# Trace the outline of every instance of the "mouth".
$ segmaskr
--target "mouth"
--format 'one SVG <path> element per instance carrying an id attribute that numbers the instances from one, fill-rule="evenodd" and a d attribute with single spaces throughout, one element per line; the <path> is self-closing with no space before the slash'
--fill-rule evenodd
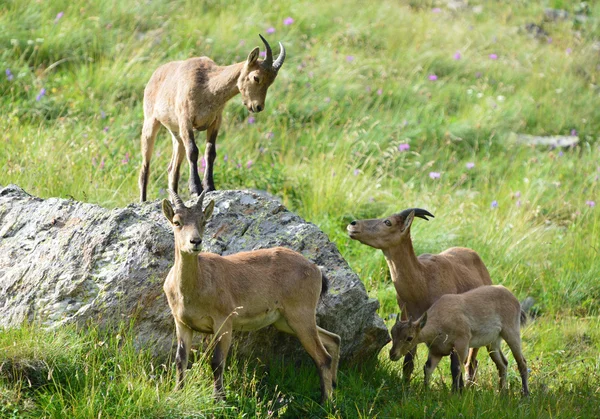
<path id="1" fill-rule="evenodd" d="M 390 360 L 394 362 L 399 360 L 401 356 L 399 355 L 397 355 L 393 354 L 390 350 L 390 352 L 389 356 Z"/>
<path id="2" fill-rule="evenodd" d="M 354 229 L 349 226 L 347 228 L 347 232 L 350 238 L 354 239 L 355 238 L 360 234 L 360 231 Z"/>

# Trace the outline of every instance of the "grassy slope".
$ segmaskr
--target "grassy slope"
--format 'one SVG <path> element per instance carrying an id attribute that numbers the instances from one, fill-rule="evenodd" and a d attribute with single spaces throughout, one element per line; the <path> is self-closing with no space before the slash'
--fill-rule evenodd
<path id="1" fill-rule="evenodd" d="M 219 188 L 263 188 L 281 196 L 291 208 L 326 231 L 381 304 L 384 318 L 398 310 L 382 253 L 347 239 L 343 228 L 352 218 L 377 217 L 411 206 L 425 207 L 437 216 L 428 223 L 417 221 L 413 233 L 417 252 L 437 252 L 455 244 L 475 248 L 487 263 L 495 282 L 507 285 L 521 298 L 533 294 L 542 317 L 524 330 L 525 352 L 531 364 L 532 401 L 499 398 L 493 391 L 496 379 L 491 362 L 485 361 L 482 388 L 459 399 L 440 387 L 449 380 L 447 364 L 441 364 L 434 392 L 422 393 L 418 373 L 415 390 L 403 399 L 399 384 L 400 365 L 389 363 L 384 350 L 376 367 L 343 370 L 336 405 L 321 412 L 308 398 L 316 396 L 317 378 L 311 366 L 300 370 L 306 380 L 291 379 L 291 362 L 264 368 L 234 363 L 229 373 L 230 399 L 226 405 L 211 405 L 207 365 L 197 367 L 197 383 L 184 395 L 169 394 L 170 372 L 145 373 L 150 360 L 124 350 L 123 368 L 113 374 L 115 398 L 103 398 L 114 388 L 90 383 L 109 382 L 110 375 L 98 366 L 123 353 L 95 347 L 93 333 L 59 332 L 59 340 L 29 328 L 0 335 L 0 350 L 17 357 L 12 342 L 37 342 L 24 359 L 42 359 L 64 371 L 64 380 L 54 380 L 32 393 L 25 379 L 17 384 L 7 378 L 0 386 L 0 398 L 20 414 L 97 417 L 99 411 L 143 416 L 176 417 L 218 411 L 225 415 L 266 414 L 281 405 L 287 414 L 390 416 L 404 414 L 429 416 L 486 415 L 499 408 L 500 414 L 586 416 L 596 407 L 588 399 L 598 400 L 600 264 L 595 263 L 600 245 L 600 212 L 585 201 L 599 201 L 598 53 L 592 42 L 599 37 L 600 6 L 591 4 L 586 24 L 569 20 L 543 24 L 553 41 L 532 39 L 522 28 L 528 22 L 542 23 L 544 6 L 574 8 L 560 1 L 483 3 L 483 13 L 433 11 L 431 2 L 356 4 L 334 0 L 316 4 L 295 2 L 110 2 L 5 2 L 0 5 L 0 184 L 17 183 L 35 195 L 72 197 L 109 206 L 124 205 L 136 199 L 142 91 L 153 70 L 162 62 L 205 54 L 224 64 L 244 59 L 252 47 L 259 44 L 257 33 L 273 25 L 272 43 L 282 39 L 289 53 L 284 68 L 269 93 L 266 110 L 251 124 L 238 96 L 227 107 L 219 142 L 216 181 Z M 576 129 L 582 146 L 562 152 L 518 146 L 510 141 L 511 131 L 544 135 L 567 134 Z M 155 151 L 149 197 L 163 197 L 171 144 L 162 130 Z M 127 386 L 141 388 L 139 396 L 127 397 Z M 74 385 L 68 377 L 87 371 Z M 510 378 L 514 388 L 519 384 L 513 367 Z M 281 24 L 286 16 L 295 17 L 291 26 Z M 408 152 L 397 151 L 401 143 L 411 144 Z M 442 173 L 438 180 L 428 177 L 431 171 Z M 35 101 L 42 87 L 47 94 Z M 7 67 L 15 78 L 5 77 Z M 55 23 L 58 11 L 65 15 Z"/>

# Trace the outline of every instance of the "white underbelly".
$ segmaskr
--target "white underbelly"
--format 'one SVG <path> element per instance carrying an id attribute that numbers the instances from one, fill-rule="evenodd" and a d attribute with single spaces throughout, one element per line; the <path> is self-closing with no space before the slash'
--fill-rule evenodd
<path id="1" fill-rule="evenodd" d="M 499 334 L 500 330 L 495 327 L 484 331 L 480 331 L 476 334 L 472 336 L 469 347 L 473 348 L 477 348 L 489 345 L 494 342 L 499 338 Z"/>
<path id="2" fill-rule="evenodd" d="M 278 310 L 273 310 L 271 311 L 265 312 L 258 315 L 240 317 L 242 316 L 236 316 L 233 320 L 233 330 L 242 331 L 252 331 L 257 330 L 272 324 L 279 319 L 281 315 Z"/>

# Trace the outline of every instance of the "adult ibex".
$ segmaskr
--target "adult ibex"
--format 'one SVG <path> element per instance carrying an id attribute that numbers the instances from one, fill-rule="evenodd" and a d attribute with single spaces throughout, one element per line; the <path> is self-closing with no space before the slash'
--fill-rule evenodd
<path id="1" fill-rule="evenodd" d="M 214 390 L 216 398 L 224 398 L 223 373 L 228 352 L 230 348 L 232 330 L 253 331 L 272 324 L 281 331 L 297 336 L 303 346 L 315 362 L 320 374 L 322 402 L 330 397 L 337 381 L 337 372 L 340 353 L 340 337 L 317 326 L 316 321 L 316 307 L 321 295 L 327 291 L 328 281 L 316 265 L 297 252 L 281 247 L 244 252 L 226 256 L 209 253 L 200 253 L 202 239 L 206 222 L 213 212 L 214 200 L 202 211 L 202 204 L 206 192 L 202 193 L 196 205 L 188 209 L 175 192 L 169 191 L 173 205 L 166 198 L 162 203 L 163 212 L 172 226 L 175 238 L 175 262 L 164 283 L 164 289 L 175 321 L 177 337 L 176 365 L 177 369 L 177 389 L 182 386 L 193 334 L 194 331 L 216 335 L 216 345 L 211 363 L 214 375 Z"/>
<path id="2" fill-rule="evenodd" d="M 398 304 L 405 320 L 410 316 L 418 319 L 437 299 L 446 294 L 459 294 L 480 286 L 492 284 L 488 270 L 477 253 L 470 249 L 459 247 L 450 248 L 439 254 L 423 254 L 417 257 L 414 251 L 410 234 L 410 228 L 415 216 L 426 220 L 434 215 L 423 209 L 411 208 L 382 219 L 354 220 L 346 227 L 350 237 L 372 247 L 382 250 L 386 259 L 396 291 Z M 464 385 L 460 374 L 460 366 L 455 353 L 451 357 L 451 366 L 453 381 L 453 388 L 457 390 Z M 403 369 L 403 378 L 408 385 L 414 366 L 413 358 L 416 351 L 412 350 L 405 355 Z M 476 359 L 477 349 L 473 349 L 469 360 L 469 379 L 473 380 L 476 372 Z"/>
<path id="3" fill-rule="evenodd" d="M 245 106 L 252 112 L 259 112 L 264 109 L 267 90 L 273 82 L 285 60 L 286 51 L 280 42 L 280 55 L 274 61 L 270 44 L 259 34 L 265 46 L 267 58 L 259 60 L 259 47 L 253 48 L 246 61 L 226 66 L 219 66 L 207 57 L 196 57 L 181 61 L 173 61 L 159 67 L 151 77 L 144 91 L 144 122 L 142 130 L 141 143 L 143 161 L 139 178 L 140 198 L 144 202 L 146 198 L 150 162 L 156 136 L 161 124 L 171 133 L 173 145 L 173 153 L 168 169 L 168 181 L 170 189 L 177 192 L 181 164 L 185 155 L 190 166 L 189 187 L 190 193 L 199 195 L 204 190 L 214 191 L 213 166 L 216 155 L 216 140 L 221 123 L 223 110 L 227 102 L 240 92 Z M 206 166 L 204 174 L 204 186 L 200 181 L 197 164 L 199 152 L 194 135 L 194 129 L 207 132 L 205 155 Z"/>

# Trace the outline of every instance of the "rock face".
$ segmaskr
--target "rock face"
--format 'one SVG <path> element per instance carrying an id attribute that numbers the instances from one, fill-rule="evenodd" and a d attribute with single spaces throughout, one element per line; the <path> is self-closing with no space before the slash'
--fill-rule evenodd
<path id="1" fill-rule="evenodd" d="M 174 254 L 173 234 L 161 211 L 159 201 L 109 210 L 96 205 L 55 198 L 45 200 L 30 196 L 17 186 L 10 185 L 0 190 L 0 327 L 17 326 L 25 320 L 36 320 L 49 327 L 58 327 L 66 323 L 109 325 L 133 318 L 137 342 L 149 346 L 159 355 L 169 355 L 174 343 L 174 325 L 162 288 L 163 282 L 173 262 Z M 287 210 L 274 198 L 249 191 L 220 191 L 207 194 L 205 202 L 214 199 L 216 203 L 214 214 L 207 224 L 203 245 L 205 251 L 226 255 L 246 250 L 282 246 L 294 249 L 324 268 L 330 282 L 330 291 L 319 304 L 317 318 L 319 325 L 342 336 L 342 358 L 347 360 L 358 359 L 376 354 L 389 340 L 387 329 L 376 313 L 379 303 L 367 297 L 364 286 L 323 232 Z M 304 352 L 298 341 L 270 327 L 257 332 L 236 334 L 237 352 L 263 356 L 268 353 L 295 354 Z"/>

